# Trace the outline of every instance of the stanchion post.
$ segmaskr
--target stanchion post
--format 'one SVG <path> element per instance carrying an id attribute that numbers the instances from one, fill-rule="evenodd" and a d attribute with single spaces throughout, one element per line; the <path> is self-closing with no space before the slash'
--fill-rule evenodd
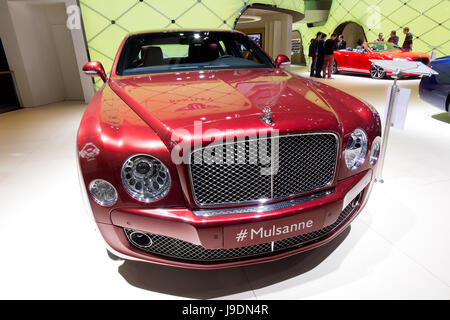
<path id="1" fill-rule="evenodd" d="M 397 94 L 399 90 L 397 83 L 397 81 L 401 76 L 401 71 L 398 69 L 392 72 L 392 78 L 395 79 L 391 89 L 388 106 L 387 107 L 383 135 L 382 139 L 380 157 L 378 163 L 377 169 L 376 170 L 375 181 L 380 183 L 384 183 L 382 176 L 383 169 L 384 165 L 387 146 L 391 125 L 391 121 L 395 100 Z"/>

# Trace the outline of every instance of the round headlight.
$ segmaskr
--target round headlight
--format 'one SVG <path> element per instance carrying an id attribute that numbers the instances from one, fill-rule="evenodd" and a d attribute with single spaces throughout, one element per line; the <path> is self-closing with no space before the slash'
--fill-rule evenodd
<path id="1" fill-rule="evenodd" d="M 380 144 L 379 142 L 375 142 L 373 146 L 371 155 L 370 159 L 370 163 L 372 166 L 376 164 L 378 160 L 380 152 Z"/>
<path id="2" fill-rule="evenodd" d="M 166 166 L 159 160 L 149 155 L 138 154 L 127 159 L 122 166 L 121 177 L 123 185 L 128 193 L 137 200 L 144 202 L 150 202 L 158 200 L 164 197 L 167 193 L 170 187 L 171 181 L 169 172 Z"/>
<path id="3" fill-rule="evenodd" d="M 367 148 L 368 144 L 367 141 L 367 137 L 365 133 L 362 129 L 355 129 L 350 136 L 347 145 L 345 152 L 345 161 L 347 166 L 350 170 L 354 170 L 360 167 L 364 162 L 367 152 Z"/>
<path id="4" fill-rule="evenodd" d="M 99 204 L 103 206 L 110 206 L 114 204 L 118 199 L 118 195 L 116 190 L 113 185 L 106 181 L 101 179 L 97 179 L 92 181 L 89 185 L 89 191 L 93 199 Z"/>

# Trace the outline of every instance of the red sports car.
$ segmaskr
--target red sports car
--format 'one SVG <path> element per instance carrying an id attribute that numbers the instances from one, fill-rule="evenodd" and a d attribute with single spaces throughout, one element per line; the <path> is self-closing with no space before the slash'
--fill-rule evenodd
<path id="1" fill-rule="evenodd" d="M 88 208 L 110 251 L 121 258 L 179 267 L 205 269 L 232 267 L 275 260 L 317 247 L 330 241 L 343 231 L 362 209 L 370 193 L 380 148 L 381 125 L 379 115 L 373 107 L 337 89 L 295 75 L 279 67 L 289 59 L 280 55 L 275 62 L 243 33 L 222 31 L 171 31 L 133 34 L 126 37 L 119 49 L 108 80 L 100 62 L 90 62 L 83 68 L 87 74 L 101 77 L 105 82 L 89 104 L 80 124 L 77 140 L 79 168 Z"/>
<path id="2" fill-rule="evenodd" d="M 355 48 L 350 48 L 339 50 L 334 52 L 334 60 L 333 73 L 336 73 L 340 71 L 347 72 L 368 74 L 375 79 L 381 79 L 391 75 L 392 72 L 386 71 L 379 67 L 372 64 L 371 59 L 390 60 L 401 60 L 418 61 L 428 65 L 430 61 L 430 56 L 424 53 L 407 51 L 392 43 L 386 42 L 366 42 L 361 47 Z M 407 76 L 415 76 L 415 74 L 403 74 Z"/>

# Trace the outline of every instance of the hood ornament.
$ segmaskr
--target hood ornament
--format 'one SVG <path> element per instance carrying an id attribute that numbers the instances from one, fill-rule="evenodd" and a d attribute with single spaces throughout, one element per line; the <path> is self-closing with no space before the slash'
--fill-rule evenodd
<path id="1" fill-rule="evenodd" d="M 271 107 L 265 107 L 262 111 L 264 114 L 260 116 L 261 120 L 265 123 L 272 126 L 274 125 L 274 122 L 272 118 Z"/>

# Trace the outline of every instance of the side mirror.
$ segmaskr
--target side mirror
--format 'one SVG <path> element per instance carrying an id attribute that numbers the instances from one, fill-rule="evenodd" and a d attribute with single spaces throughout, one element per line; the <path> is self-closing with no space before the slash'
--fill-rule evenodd
<path id="1" fill-rule="evenodd" d="M 280 68 L 281 64 L 290 62 L 290 59 L 285 55 L 281 54 L 277 56 L 276 61 L 276 68 Z"/>
<path id="2" fill-rule="evenodd" d="M 85 64 L 83 68 L 84 73 L 89 76 L 93 77 L 100 76 L 104 83 L 105 82 L 107 81 L 107 77 L 103 67 L 101 63 L 97 61 L 93 61 Z"/>

